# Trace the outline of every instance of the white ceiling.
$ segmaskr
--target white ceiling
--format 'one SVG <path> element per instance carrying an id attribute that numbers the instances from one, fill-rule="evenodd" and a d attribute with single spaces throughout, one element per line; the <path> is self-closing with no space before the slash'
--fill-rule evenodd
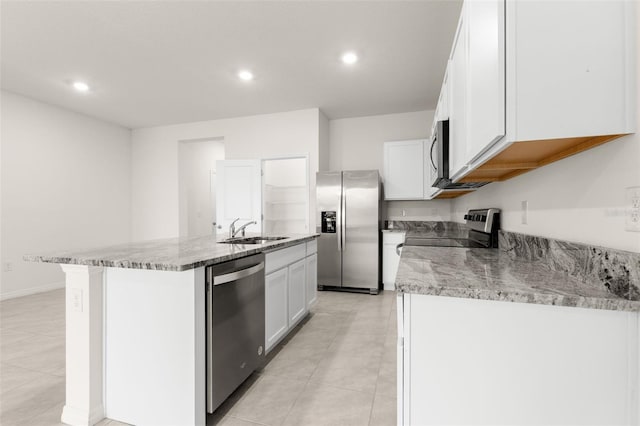
<path id="1" fill-rule="evenodd" d="M 435 107 L 462 0 L 424 1 L 233 1 L 104 1 L 1 2 L 1 87 L 7 90 L 132 128 L 286 111 L 318 107 L 331 119 L 431 109 Z M 356 50 L 361 60 L 349 68 L 340 62 L 340 56 L 345 50 Z M 88 82 L 93 90 L 84 96 L 71 90 L 69 84 L 77 78 Z M 242 68 L 252 69 L 256 79 L 249 83 L 240 81 L 236 74 Z"/>

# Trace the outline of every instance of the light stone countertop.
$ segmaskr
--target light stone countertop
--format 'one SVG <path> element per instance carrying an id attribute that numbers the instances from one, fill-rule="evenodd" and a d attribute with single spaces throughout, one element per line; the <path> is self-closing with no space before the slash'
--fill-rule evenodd
<path id="1" fill-rule="evenodd" d="M 399 292 L 431 295 L 553 305 L 615 310 L 640 311 L 640 301 L 614 294 L 599 279 L 577 278 L 566 272 L 555 270 L 544 260 L 537 260 L 515 257 L 504 251 L 496 249 L 474 249 L 454 247 L 422 247 L 404 246 L 396 279 L 396 287 Z"/>
<path id="2" fill-rule="evenodd" d="M 152 240 L 79 251 L 59 252 L 48 254 L 31 254 L 23 256 L 26 261 L 125 268 L 173 271 L 183 271 L 203 266 L 211 265 L 259 253 L 287 247 L 315 239 L 320 234 L 291 234 L 286 239 L 268 242 L 264 244 L 227 244 L 217 242 L 214 235 L 186 238 L 179 238 Z M 247 234 L 247 236 L 256 236 L 256 234 Z"/>

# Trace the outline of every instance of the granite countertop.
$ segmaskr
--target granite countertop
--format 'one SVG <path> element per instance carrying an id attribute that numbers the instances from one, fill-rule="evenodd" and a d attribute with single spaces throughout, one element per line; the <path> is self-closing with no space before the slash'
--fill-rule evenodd
<path id="1" fill-rule="evenodd" d="M 532 258 L 525 256 L 515 256 L 512 252 L 501 249 L 488 249 L 449 247 L 424 247 L 404 246 L 396 279 L 396 286 L 399 292 L 418 294 L 517 302 L 615 310 L 640 311 L 640 295 L 635 282 L 627 280 L 627 286 L 612 287 L 616 282 L 612 266 L 604 268 L 608 275 L 599 279 L 598 273 L 590 276 L 571 273 L 575 266 L 570 259 L 592 259 L 595 264 L 600 258 L 609 260 L 609 253 L 603 254 L 593 249 L 573 248 L 574 252 L 568 254 L 564 251 L 551 249 L 546 251 L 548 257 L 554 257 L 554 262 L 543 256 Z M 567 266 L 564 271 L 554 266 L 553 262 Z M 634 275 L 627 268 L 623 266 L 627 276 Z"/>
<path id="2" fill-rule="evenodd" d="M 217 242 L 214 235 L 186 238 L 178 238 L 154 240 L 125 244 L 91 250 L 60 252 L 49 254 L 32 254 L 23 256 L 26 261 L 111 267 L 173 271 L 183 271 L 195 268 L 219 263 L 259 253 L 291 246 L 317 238 L 319 234 L 291 234 L 286 239 L 268 242 L 264 244 L 227 244 Z M 256 234 L 247 234 L 248 237 Z"/>

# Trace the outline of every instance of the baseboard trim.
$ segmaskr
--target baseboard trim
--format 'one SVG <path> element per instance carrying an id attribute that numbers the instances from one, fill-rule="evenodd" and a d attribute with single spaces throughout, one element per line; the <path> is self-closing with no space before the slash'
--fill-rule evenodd
<path id="1" fill-rule="evenodd" d="M 81 409 L 74 407 L 65 404 L 61 416 L 62 423 L 74 426 L 91 426 L 97 424 L 105 418 L 105 411 L 102 404 L 89 410 Z"/>
<path id="2" fill-rule="evenodd" d="M 50 283 L 40 286 L 27 288 L 25 289 L 16 290 L 4 293 L 0 293 L 0 301 L 21 297 L 53 290 L 63 288 L 65 287 L 65 281 L 58 281 Z"/>

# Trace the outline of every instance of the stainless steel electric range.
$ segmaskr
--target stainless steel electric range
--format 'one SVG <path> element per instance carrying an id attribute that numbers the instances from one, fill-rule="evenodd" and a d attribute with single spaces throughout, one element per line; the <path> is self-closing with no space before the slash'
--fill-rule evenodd
<path id="1" fill-rule="evenodd" d="M 466 224 L 469 228 L 468 237 L 462 238 L 424 236 L 407 236 L 403 245 L 408 246 L 456 247 L 467 248 L 498 248 L 498 232 L 500 228 L 500 210 L 495 208 L 489 208 L 487 209 L 481 209 L 469 210 L 464 217 Z"/>

